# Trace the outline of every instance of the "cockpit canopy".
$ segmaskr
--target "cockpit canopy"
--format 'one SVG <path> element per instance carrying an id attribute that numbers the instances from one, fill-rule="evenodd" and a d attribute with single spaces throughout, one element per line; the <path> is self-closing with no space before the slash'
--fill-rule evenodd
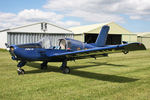
<path id="1" fill-rule="evenodd" d="M 50 39 L 46 38 L 42 39 L 37 43 L 40 43 L 42 48 L 49 49 L 54 49 L 69 50 L 74 50 L 72 51 L 76 50 L 80 50 L 84 49 L 84 43 L 80 42 L 80 41 L 68 38 L 63 39 L 59 39 L 58 44 L 58 46 L 52 46 L 51 41 Z"/>
<path id="2" fill-rule="evenodd" d="M 52 47 L 51 40 L 48 38 L 43 38 L 37 42 L 41 45 L 42 48 L 46 49 L 50 49 Z"/>
<path id="3" fill-rule="evenodd" d="M 90 48 L 94 47 L 93 46 L 80 42 L 80 41 L 68 38 L 63 39 L 59 39 L 58 44 L 57 46 L 52 46 L 51 40 L 48 38 L 44 38 L 42 39 L 36 43 L 27 44 L 17 45 L 18 47 L 23 48 L 39 48 L 50 49 L 69 50 L 73 51 L 86 49 Z"/>
<path id="4" fill-rule="evenodd" d="M 69 49 L 71 47 L 67 44 L 70 43 L 65 39 L 59 39 L 59 43 L 60 49 Z"/>
<path id="5" fill-rule="evenodd" d="M 60 39 L 59 41 L 59 45 L 61 49 L 72 50 L 72 51 L 76 50 L 80 50 L 84 49 L 84 43 L 80 42 L 80 41 L 68 38 L 64 38 L 66 39 Z"/>

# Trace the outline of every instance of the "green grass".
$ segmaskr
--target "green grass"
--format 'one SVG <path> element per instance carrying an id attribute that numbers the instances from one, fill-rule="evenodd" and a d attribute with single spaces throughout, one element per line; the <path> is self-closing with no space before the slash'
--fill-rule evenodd
<path id="1" fill-rule="evenodd" d="M 7 52 L 7 50 L 5 49 L 0 48 L 0 52 Z"/>
<path id="2" fill-rule="evenodd" d="M 97 60 L 91 59 L 93 58 L 82 60 L 78 60 L 75 62 L 68 62 L 68 66 L 72 69 L 70 74 L 63 74 L 59 69 L 60 63 L 49 63 L 47 70 L 40 70 L 40 62 L 28 63 L 24 68 L 27 74 L 18 76 L 16 69 L 17 62 L 11 60 L 8 52 L 0 52 L 0 100 L 149 100 L 150 98 L 150 50 L 145 51 L 141 51 L 131 52 L 129 54 L 125 55 L 121 53 L 113 54 L 109 55 L 109 57 L 98 58 Z"/>

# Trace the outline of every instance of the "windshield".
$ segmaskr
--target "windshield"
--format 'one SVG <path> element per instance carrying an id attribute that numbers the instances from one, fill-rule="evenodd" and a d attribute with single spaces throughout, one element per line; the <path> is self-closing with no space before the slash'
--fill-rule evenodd
<path id="1" fill-rule="evenodd" d="M 49 49 L 53 46 L 52 45 L 51 42 L 49 38 L 43 38 L 37 42 L 40 43 L 42 47 L 42 48 Z"/>

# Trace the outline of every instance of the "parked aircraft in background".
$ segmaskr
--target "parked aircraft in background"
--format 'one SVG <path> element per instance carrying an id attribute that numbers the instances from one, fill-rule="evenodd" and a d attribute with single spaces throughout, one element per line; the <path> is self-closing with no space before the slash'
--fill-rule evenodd
<path id="1" fill-rule="evenodd" d="M 70 69 L 71 68 L 67 67 L 67 61 L 81 59 L 89 58 L 90 57 L 94 58 L 98 57 L 102 57 L 106 56 L 110 53 L 122 52 L 126 54 L 130 51 L 140 50 L 144 50 L 146 49 L 144 45 L 141 43 L 129 43 L 114 45 L 105 45 L 106 43 L 108 33 L 109 29 L 109 26 L 105 25 L 101 28 L 100 34 L 99 34 L 95 43 L 91 43 L 89 44 L 81 42 L 80 41 L 68 38 L 63 39 L 59 39 L 59 45 L 57 46 L 51 46 L 50 40 L 48 39 L 43 39 L 37 43 L 24 44 L 18 45 L 14 45 L 8 46 L 6 43 L 6 45 L 9 49 L 9 51 L 11 55 L 13 60 L 15 60 L 20 61 L 17 66 L 19 69 L 17 70 L 19 75 L 22 74 L 26 73 L 25 72 L 22 68 L 28 61 L 42 61 L 41 68 L 42 69 L 46 69 L 47 67 L 47 63 L 50 62 L 62 62 L 62 64 L 60 68 L 63 72 L 64 73 L 70 73 Z"/>

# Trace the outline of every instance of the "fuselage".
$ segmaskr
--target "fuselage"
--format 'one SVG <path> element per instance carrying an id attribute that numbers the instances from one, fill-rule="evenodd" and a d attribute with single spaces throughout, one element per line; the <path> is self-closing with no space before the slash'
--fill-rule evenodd
<path id="1" fill-rule="evenodd" d="M 89 49 L 94 48 L 95 48 L 97 47 L 93 45 L 95 44 L 91 44 L 83 43 L 82 42 L 71 39 L 65 39 L 67 40 L 69 44 L 65 44 L 66 46 L 66 48 L 61 49 L 61 47 L 59 46 L 54 46 L 50 48 L 47 49 L 43 48 L 42 47 L 40 43 L 23 44 L 21 45 L 11 45 L 10 48 L 10 52 L 12 56 L 12 59 L 15 60 L 32 61 L 45 61 L 45 60 L 49 62 L 61 62 L 65 59 L 63 58 L 59 58 L 59 59 L 56 57 L 49 57 L 50 55 L 52 56 L 63 53 L 72 52 L 76 51 Z M 71 45 L 70 43 L 71 40 Z"/>

